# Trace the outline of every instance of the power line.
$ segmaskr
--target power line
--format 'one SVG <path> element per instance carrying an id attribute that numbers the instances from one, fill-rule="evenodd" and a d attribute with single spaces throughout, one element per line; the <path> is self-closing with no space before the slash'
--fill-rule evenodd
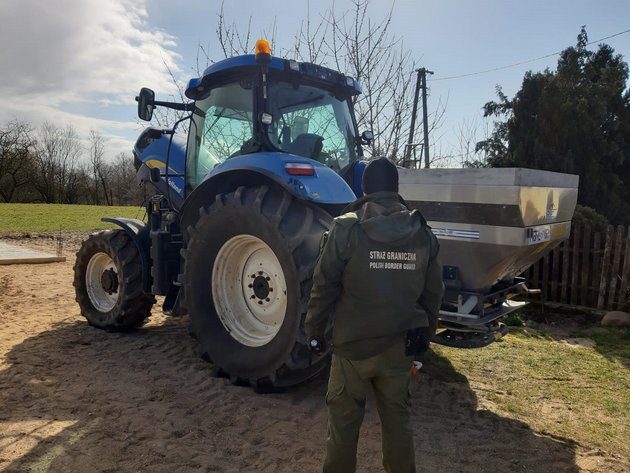
<path id="1" fill-rule="evenodd" d="M 551 53 L 539 57 L 502 66 L 480 71 L 469 73 L 432 79 L 430 79 L 431 82 L 449 80 L 478 75 L 502 70 L 534 62 L 558 55 L 563 51 L 563 50 Z M 625 34 L 630 32 L 630 29 L 592 41 L 589 42 L 585 45 L 590 45 L 596 43 Z"/>

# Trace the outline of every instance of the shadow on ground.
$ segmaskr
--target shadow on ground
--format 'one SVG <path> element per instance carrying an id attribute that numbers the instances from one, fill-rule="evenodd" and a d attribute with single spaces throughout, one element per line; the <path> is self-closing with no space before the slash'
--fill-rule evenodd
<path id="1" fill-rule="evenodd" d="M 326 415 L 324 400 L 326 374 L 285 393 L 257 395 L 249 389 L 230 385 L 227 380 L 211 378 L 209 365 L 198 359 L 186 330 L 186 320 L 169 320 L 162 326 L 152 326 L 127 334 L 107 334 L 83 323 L 65 324 L 25 340 L 6 355 L 8 368 L 0 372 L 0 426 L 0 468 L 9 471 L 228 471 L 319 471 L 323 455 Z M 419 471 L 495 472 L 499 471 L 556 472 L 576 472 L 576 445 L 564 439 L 540 435 L 521 422 L 478 408 L 477 399 L 465 376 L 455 371 L 449 360 L 432 354 L 424 370 L 412 381 L 413 415 Z M 359 452 L 359 471 L 380 471 L 380 430 L 375 410 L 370 408 L 362 430 Z"/>

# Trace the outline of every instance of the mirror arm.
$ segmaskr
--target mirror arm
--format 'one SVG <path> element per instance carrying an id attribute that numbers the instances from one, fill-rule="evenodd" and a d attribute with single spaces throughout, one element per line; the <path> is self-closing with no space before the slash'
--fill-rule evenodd
<path id="1" fill-rule="evenodd" d="M 162 101 L 154 101 L 150 105 L 157 106 L 162 106 L 176 110 L 191 112 L 205 119 L 205 112 L 204 112 L 196 106 L 194 102 L 186 103 L 182 103 Z M 139 101 L 139 97 L 137 95 L 134 100 Z"/>
<path id="2" fill-rule="evenodd" d="M 181 103 L 161 101 L 153 101 L 152 105 L 157 106 L 162 106 L 176 110 L 185 111 L 192 111 L 194 108 L 194 103 Z"/>

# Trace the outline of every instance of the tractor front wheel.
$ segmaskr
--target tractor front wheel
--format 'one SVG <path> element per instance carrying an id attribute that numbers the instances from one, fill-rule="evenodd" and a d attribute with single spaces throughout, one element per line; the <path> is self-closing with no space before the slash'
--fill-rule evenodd
<path id="1" fill-rule="evenodd" d="M 93 234 L 84 242 L 78 252 L 74 269 L 74 284 L 76 295 L 82 314 L 91 325 L 110 331 L 120 331 L 140 327 L 150 315 L 151 308 L 155 302 L 155 296 L 142 292 L 142 268 L 138 249 L 129 236 L 123 230 L 110 230 Z"/>

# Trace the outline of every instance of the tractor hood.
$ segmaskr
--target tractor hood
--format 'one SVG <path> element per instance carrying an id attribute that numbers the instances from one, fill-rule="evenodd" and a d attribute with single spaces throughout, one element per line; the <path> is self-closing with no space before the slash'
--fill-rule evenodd
<path id="1" fill-rule="evenodd" d="M 138 138 L 134 146 L 134 165 L 137 171 L 137 179 L 139 183 L 150 181 L 149 173 L 151 168 L 158 168 L 163 176 L 166 172 L 166 156 L 169 155 L 168 165 L 170 192 L 166 186 L 166 182 L 162 180 L 155 184 L 158 190 L 173 199 L 175 206 L 179 207 L 183 201 L 184 195 L 184 179 L 186 152 L 186 139 L 176 134 L 170 144 L 170 155 L 168 152 L 171 135 L 163 133 L 165 129 L 153 127 L 147 127 Z"/>

